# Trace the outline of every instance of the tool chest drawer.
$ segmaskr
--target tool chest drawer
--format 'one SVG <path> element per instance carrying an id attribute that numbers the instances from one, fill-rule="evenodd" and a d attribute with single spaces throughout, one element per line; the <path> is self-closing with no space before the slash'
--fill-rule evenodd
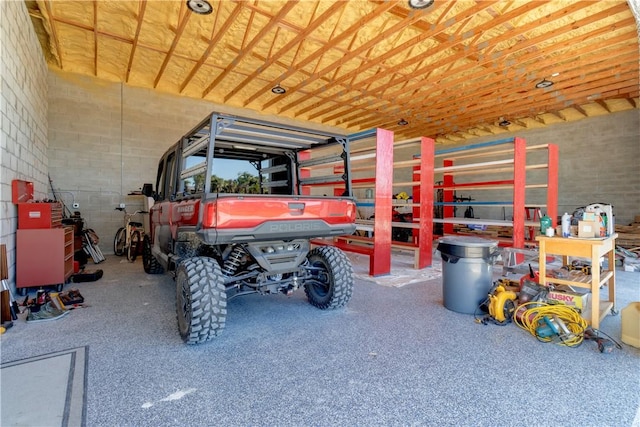
<path id="1" fill-rule="evenodd" d="M 17 205 L 18 211 L 18 229 L 46 229 L 62 227 L 63 207 L 62 203 L 57 201 L 34 201 L 34 186 L 33 182 L 21 180 L 12 180 L 12 202 Z"/>
<path id="2" fill-rule="evenodd" d="M 36 229 L 57 228 L 62 226 L 62 204 L 59 202 L 32 202 L 28 203 L 18 203 L 18 229 Z"/>

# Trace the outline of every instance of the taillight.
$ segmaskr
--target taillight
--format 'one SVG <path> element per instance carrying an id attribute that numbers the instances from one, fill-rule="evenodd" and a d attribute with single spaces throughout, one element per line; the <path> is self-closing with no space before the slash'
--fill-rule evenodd
<path id="1" fill-rule="evenodd" d="M 212 228 L 216 227 L 217 223 L 216 210 L 216 202 L 206 203 L 204 208 L 203 223 L 203 228 Z"/>
<path id="2" fill-rule="evenodd" d="M 355 221 L 356 219 L 356 207 L 355 203 L 351 202 L 347 202 L 347 206 L 346 213 L 347 216 L 350 221 Z"/>

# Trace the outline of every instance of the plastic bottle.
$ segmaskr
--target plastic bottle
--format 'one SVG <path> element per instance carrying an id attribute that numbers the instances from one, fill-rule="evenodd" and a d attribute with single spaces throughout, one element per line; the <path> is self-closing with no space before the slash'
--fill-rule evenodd
<path id="1" fill-rule="evenodd" d="M 544 216 L 540 218 L 540 231 L 542 235 L 546 235 L 546 229 L 552 226 L 552 222 L 550 217 L 549 217 L 545 214 Z"/>
<path id="2" fill-rule="evenodd" d="M 606 214 L 601 214 L 600 217 L 601 223 L 600 233 L 600 237 L 605 237 L 608 235 L 607 230 L 608 230 L 607 225 L 607 218 Z"/>
<path id="3" fill-rule="evenodd" d="M 562 237 L 570 237 L 570 233 L 571 215 L 565 212 L 563 216 L 562 217 L 561 221 Z"/>

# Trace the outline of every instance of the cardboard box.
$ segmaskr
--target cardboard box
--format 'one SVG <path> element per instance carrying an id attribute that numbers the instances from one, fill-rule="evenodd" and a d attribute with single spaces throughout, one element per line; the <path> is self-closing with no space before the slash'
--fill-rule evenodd
<path id="1" fill-rule="evenodd" d="M 575 308 L 581 312 L 584 312 L 589 309 L 590 293 L 586 293 L 582 294 L 574 292 L 553 290 L 549 292 L 547 296 L 547 300 L 552 301 L 566 305 L 571 306 Z"/>
<path id="2" fill-rule="evenodd" d="M 589 238 L 600 237 L 600 224 L 595 221 L 579 221 L 578 226 L 578 238 Z"/>

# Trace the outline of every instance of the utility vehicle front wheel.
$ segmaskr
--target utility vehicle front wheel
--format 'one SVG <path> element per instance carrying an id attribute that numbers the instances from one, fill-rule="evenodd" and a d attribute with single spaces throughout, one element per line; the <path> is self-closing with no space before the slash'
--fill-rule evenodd
<path id="1" fill-rule="evenodd" d="M 342 307 L 347 304 L 352 295 L 353 285 L 353 270 L 350 262 L 346 255 L 339 249 L 332 246 L 323 246 L 312 249 L 307 256 L 309 264 L 307 268 L 309 273 L 305 281 L 305 292 L 310 303 L 315 306 L 321 309 L 332 309 Z"/>
<path id="2" fill-rule="evenodd" d="M 176 274 L 177 308 L 177 315 L 179 331 L 182 338 L 187 344 L 194 344 L 203 343 L 210 340 L 221 333 L 224 328 L 226 320 L 226 292 L 222 274 L 219 266 L 214 259 L 203 257 L 195 257 L 182 261 L 178 267 Z"/>

